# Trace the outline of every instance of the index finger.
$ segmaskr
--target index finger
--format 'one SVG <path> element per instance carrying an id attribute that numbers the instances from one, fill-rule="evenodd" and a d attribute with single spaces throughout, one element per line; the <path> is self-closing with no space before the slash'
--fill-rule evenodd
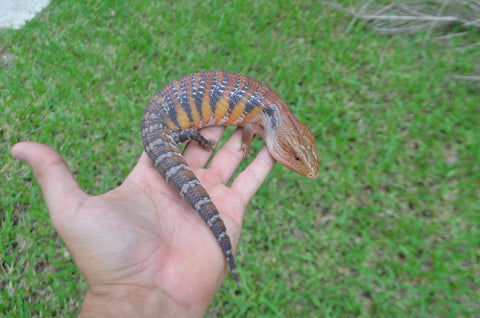
<path id="1" fill-rule="evenodd" d="M 269 152 L 266 146 L 264 146 L 253 161 L 238 176 L 233 182 L 231 187 L 240 197 L 245 206 L 246 206 L 251 199 L 261 186 L 265 180 L 268 174 L 273 168 L 276 162 Z"/>

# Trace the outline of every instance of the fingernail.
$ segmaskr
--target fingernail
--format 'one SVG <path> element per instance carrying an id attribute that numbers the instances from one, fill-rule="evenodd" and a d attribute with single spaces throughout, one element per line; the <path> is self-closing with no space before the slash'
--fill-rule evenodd
<path id="1" fill-rule="evenodd" d="M 19 152 L 14 149 L 15 148 L 15 144 L 11 149 L 11 155 L 15 158 L 17 159 L 25 162 L 26 160 L 26 159 L 23 153 Z"/>

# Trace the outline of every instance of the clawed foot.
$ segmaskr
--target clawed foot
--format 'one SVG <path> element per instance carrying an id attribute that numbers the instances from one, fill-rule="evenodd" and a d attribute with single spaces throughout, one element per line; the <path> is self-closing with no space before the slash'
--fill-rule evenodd
<path id="1" fill-rule="evenodd" d="M 242 146 L 240 147 L 240 151 L 243 151 L 243 159 L 246 160 L 249 156 L 250 154 L 251 156 L 251 149 L 250 144 L 242 143 Z"/>
<path id="2" fill-rule="evenodd" d="M 211 140 L 207 140 L 206 143 L 205 143 L 201 145 L 205 150 L 210 151 L 215 151 L 217 144 L 215 141 Z"/>

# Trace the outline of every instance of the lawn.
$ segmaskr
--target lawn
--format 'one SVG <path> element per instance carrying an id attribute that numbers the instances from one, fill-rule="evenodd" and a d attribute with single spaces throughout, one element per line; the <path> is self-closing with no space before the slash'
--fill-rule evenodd
<path id="1" fill-rule="evenodd" d="M 451 76 L 479 74 L 478 30 L 446 30 L 410 35 L 378 36 L 360 20 L 345 32 L 353 17 L 315 1 L 147 1 L 54 1 L 37 17 L 20 30 L 0 30 L 0 134 L 1 138 L 0 219 L 0 316 L 30 317 L 71 316 L 78 313 L 87 285 L 73 263 L 71 256 L 52 226 L 40 190 L 29 167 L 11 158 L 9 148 L 18 141 L 31 140 L 54 146 L 62 154 L 85 191 L 98 195 L 120 185 L 142 152 L 139 128 L 141 114 L 150 97 L 168 82 L 189 73 L 206 70 L 224 70 L 248 75 L 266 83 L 279 93 L 299 119 L 313 130 L 321 154 L 320 177 L 315 181 L 304 179 L 278 164 L 249 206 L 237 255 L 242 291 L 235 294 L 235 283 L 229 275 L 205 315 L 212 317 L 480 317 L 480 83 L 456 79 Z M 343 6 L 361 7 L 363 0 L 342 1 Z M 438 38 L 444 34 L 467 31 L 462 37 Z M 257 152 L 264 142 L 257 138 L 252 148 Z"/>

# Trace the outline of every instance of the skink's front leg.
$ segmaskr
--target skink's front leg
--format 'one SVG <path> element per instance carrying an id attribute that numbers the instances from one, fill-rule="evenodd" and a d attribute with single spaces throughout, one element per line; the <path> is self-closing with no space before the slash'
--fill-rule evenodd
<path id="1" fill-rule="evenodd" d="M 263 132 L 263 128 L 261 126 L 254 124 L 247 124 L 247 125 L 243 127 L 242 141 L 241 150 L 243 150 L 243 156 L 246 160 L 251 153 L 251 143 L 253 139 L 255 134 L 260 134 Z"/>

